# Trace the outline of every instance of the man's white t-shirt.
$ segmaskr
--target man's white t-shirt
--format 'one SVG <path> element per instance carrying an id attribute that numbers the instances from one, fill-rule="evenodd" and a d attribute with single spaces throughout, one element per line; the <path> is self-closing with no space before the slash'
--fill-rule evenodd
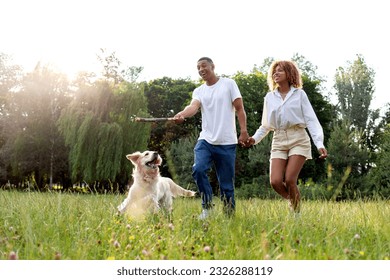
<path id="1" fill-rule="evenodd" d="M 237 144 L 237 137 L 235 111 L 233 104 L 234 100 L 242 97 L 238 87 L 235 81 L 229 78 L 220 77 L 218 81 L 213 86 L 208 86 L 205 84 L 195 89 L 191 98 L 198 100 L 201 104 L 202 126 L 202 130 L 198 139 L 204 139 L 209 143 L 215 145 L 224 145 Z"/>

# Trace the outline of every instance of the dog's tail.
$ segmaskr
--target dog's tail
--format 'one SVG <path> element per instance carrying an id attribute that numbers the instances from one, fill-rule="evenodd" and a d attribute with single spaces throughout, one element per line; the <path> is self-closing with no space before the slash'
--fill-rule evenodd
<path id="1" fill-rule="evenodd" d="M 183 188 L 174 182 L 172 179 L 168 178 L 167 179 L 173 197 L 181 196 L 186 197 L 193 197 L 195 196 L 196 192 L 189 190 Z"/>

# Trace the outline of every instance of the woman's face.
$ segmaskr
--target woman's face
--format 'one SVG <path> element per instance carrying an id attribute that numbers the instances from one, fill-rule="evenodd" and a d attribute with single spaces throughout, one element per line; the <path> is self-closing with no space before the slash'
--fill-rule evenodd
<path id="1" fill-rule="evenodd" d="M 275 69 L 272 76 L 275 83 L 279 84 L 287 81 L 287 78 L 286 73 L 280 65 L 277 65 Z"/>

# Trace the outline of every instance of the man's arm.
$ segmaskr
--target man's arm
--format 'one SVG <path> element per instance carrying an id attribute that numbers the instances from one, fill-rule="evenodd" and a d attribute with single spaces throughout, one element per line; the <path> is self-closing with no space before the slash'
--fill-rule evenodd
<path id="1" fill-rule="evenodd" d="M 249 137 L 249 135 L 247 131 L 247 122 L 246 113 L 244 107 L 242 98 L 237 98 L 233 101 L 233 105 L 235 108 L 239 123 L 240 128 L 240 132 L 239 141 L 238 139 L 239 144 L 243 146 L 246 142 Z"/>
<path id="2" fill-rule="evenodd" d="M 183 119 L 194 116 L 198 111 L 201 105 L 200 101 L 196 99 L 192 99 L 191 103 L 187 106 L 180 112 L 177 113 L 174 117 L 176 123 L 181 123 L 185 120 Z"/>

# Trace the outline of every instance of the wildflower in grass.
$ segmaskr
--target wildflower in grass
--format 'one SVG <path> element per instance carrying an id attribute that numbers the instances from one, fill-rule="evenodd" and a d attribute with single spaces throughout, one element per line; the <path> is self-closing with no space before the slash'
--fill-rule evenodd
<path id="1" fill-rule="evenodd" d="M 355 234 L 354 237 L 354 239 L 359 240 L 361 238 L 359 234 Z"/>
<path id="2" fill-rule="evenodd" d="M 18 256 L 16 252 L 12 251 L 11 251 L 9 255 L 9 260 L 17 260 L 18 258 Z"/>
<path id="3" fill-rule="evenodd" d="M 127 224 L 126 227 L 128 229 L 132 228 L 131 227 L 130 224 Z"/>
<path id="4" fill-rule="evenodd" d="M 209 253 L 211 249 L 210 246 L 206 246 L 203 248 L 204 252 Z"/>
<path id="5" fill-rule="evenodd" d="M 151 255 L 149 251 L 145 249 L 144 250 L 143 248 L 142 253 L 145 257 L 149 257 Z"/>
<path id="6" fill-rule="evenodd" d="M 293 254 L 297 254 L 298 252 L 298 250 L 296 249 L 291 249 L 291 251 Z"/>
<path id="7" fill-rule="evenodd" d="M 135 236 L 134 235 L 130 235 L 129 238 L 130 242 L 131 241 L 135 239 Z"/>
<path id="8" fill-rule="evenodd" d="M 116 248 L 120 248 L 120 244 L 116 239 L 113 243 L 114 247 Z"/>
<path id="9" fill-rule="evenodd" d="M 169 229 L 173 231 L 174 230 L 174 226 L 171 222 L 168 226 Z"/>
<path id="10" fill-rule="evenodd" d="M 365 255 L 364 251 L 360 251 L 359 254 L 360 256 L 364 256 Z"/>
<path id="11" fill-rule="evenodd" d="M 105 259 L 107 260 L 115 260 L 115 257 L 114 256 L 110 256 Z"/>

